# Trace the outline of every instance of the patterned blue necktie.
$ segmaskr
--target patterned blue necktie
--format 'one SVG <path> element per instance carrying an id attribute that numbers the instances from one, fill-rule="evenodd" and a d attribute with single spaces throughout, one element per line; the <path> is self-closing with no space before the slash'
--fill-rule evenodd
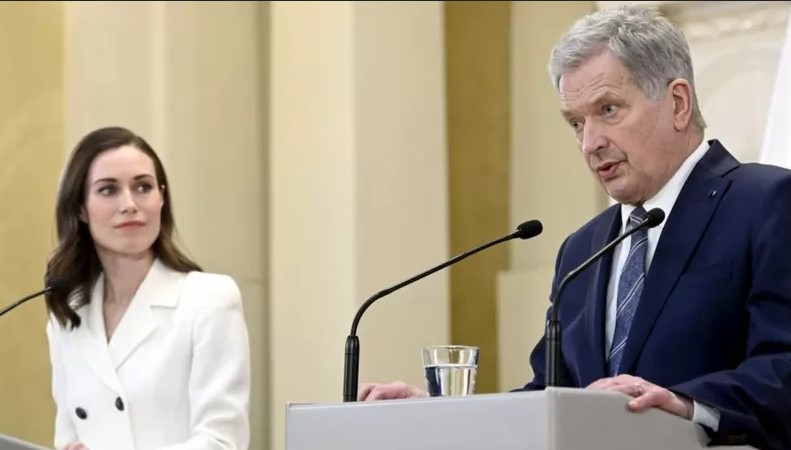
<path id="1" fill-rule="evenodd" d="M 617 308 L 615 329 L 609 354 L 608 363 L 608 371 L 610 377 L 618 374 L 620 364 L 629 331 L 643 290 L 645 275 L 645 265 L 647 245 L 647 230 L 643 228 L 631 234 L 631 247 L 620 276 L 618 287 Z M 646 215 L 645 209 L 641 206 L 634 210 L 629 219 L 626 229 L 631 229 L 642 221 Z"/>

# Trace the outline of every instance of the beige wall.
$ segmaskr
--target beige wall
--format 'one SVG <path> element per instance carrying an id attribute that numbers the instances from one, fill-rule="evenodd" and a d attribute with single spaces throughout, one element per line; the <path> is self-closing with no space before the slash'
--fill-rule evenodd
<path id="1" fill-rule="evenodd" d="M 271 67 L 271 252 L 270 267 L 272 430 L 272 449 L 283 449 L 285 402 L 341 402 L 342 396 L 344 342 L 356 310 L 367 297 L 447 258 L 447 215 L 442 18 L 439 2 L 280 2 L 272 4 Z M 360 381 L 388 381 L 396 378 L 423 385 L 419 346 L 448 341 L 447 274 L 437 274 L 375 303 L 363 319 L 358 330 L 361 344 Z"/>
<path id="2" fill-rule="evenodd" d="M 532 241 L 516 241 L 475 256 L 451 269 L 451 299 L 452 337 L 455 342 L 481 346 L 478 392 L 498 392 L 522 385 L 530 379 L 529 353 L 541 335 L 557 249 L 564 238 L 606 204 L 603 192 L 588 173 L 572 135 L 558 112 L 558 98 L 545 69 L 550 49 L 562 32 L 578 17 L 594 10 L 594 2 L 447 2 L 445 20 L 448 88 L 451 248 L 454 255 L 509 231 L 527 219 L 541 219 L 546 231 Z"/>
<path id="3" fill-rule="evenodd" d="M 37 2 L 1 2 L 0 7 L 0 54 L 3 60 L 0 72 L 0 194 L 0 305 L 4 305 L 42 288 L 45 262 L 54 242 L 54 195 L 61 164 L 61 145 L 63 138 L 63 122 L 61 112 L 63 83 L 61 37 L 62 33 L 62 8 L 59 3 Z M 43 300 L 39 297 L 0 319 L 0 398 L 3 406 L 0 410 L 0 432 L 42 444 L 51 444 L 54 410 L 51 402 L 48 350 L 45 333 L 45 310 Z"/>
<path id="4" fill-rule="evenodd" d="M 540 219 L 545 231 L 537 238 L 527 241 L 518 241 L 510 245 L 510 268 L 498 277 L 498 330 L 500 350 L 500 388 L 505 391 L 522 385 L 533 377 L 528 356 L 542 334 L 557 250 L 565 237 L 592 217 L 607 204 L 602 191 L 587 169 L 568 126 L 560 116 L 558 98 L 547 72 L 547 64 L 550 51 L 556 40 L 578 18 L 594 10 L 593 2 L 577 1 L 573 2 L 517 2 L 513 4 L 512 25 L 512 99 L 511 206 L 512 220 L 517 223 L 529 219 Z"/>
<path id="5" fill-rule="evenodd" d="M 448 91 L 448 147 L 450 204 L 449 213 L 451 254 L 459 254 L 512 231 L 517 224 L 510 221 L 510 177 L 511 87 L 510 82 L 511 2 L 471 1 L 445 2 L 445 23 Z M 498 391 L 498 363 L 496 274 L 508 267 L 508 247 L 500 244 L 450 268 L 451 292 L 451 334 L 453 343 L 479 346 L 480 351 L 476 392 L 483 393 Z"/>

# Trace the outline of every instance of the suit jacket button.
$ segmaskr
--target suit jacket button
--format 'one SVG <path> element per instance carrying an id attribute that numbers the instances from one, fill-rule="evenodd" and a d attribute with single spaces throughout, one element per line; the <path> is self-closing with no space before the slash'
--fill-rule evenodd
<path id="1" fill-rule="evenodd" d="M 115 405 L 118 410 L 120 411 L 124 411 L 125 408 L 122 399 L 119 397 L 117 397 L 115 401 Z"/>
<path id="2" fill-rule="evenodd" d="M 77 417 L 84 420 L 87 419 L 87 413 L 83 408 L 79 407 L 77 407 L 75 411 Z"/>

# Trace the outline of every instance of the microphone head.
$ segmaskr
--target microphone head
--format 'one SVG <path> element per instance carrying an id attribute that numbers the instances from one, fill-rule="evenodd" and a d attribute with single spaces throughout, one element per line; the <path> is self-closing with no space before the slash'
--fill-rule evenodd
<path id="1" fill-rule="evenodd" d="M 59 292 L 68 289 L 71 283 L 65 278 L 60 277 L 56 277 L 52 279 L 47 283 L 47 289 L 52 292 Z"/>
<path id="2" fill-rule="evenodd" d="M 652 228 L 662 223 L 665 218 L 665 214 L 663 210 L 659 208 L 653 208 L 646 213 L 645 226 L 648 228 Z"/>
<path id="3" fill-rule="evenodd" d="M 537 220 L 530 220 L 520 224 L 517 228 L 517 232 L 515 236 L 521 239 L 528 239 L 536 236 L 540 234 L 543 230 L 543 226 L 541 222 Z"/>

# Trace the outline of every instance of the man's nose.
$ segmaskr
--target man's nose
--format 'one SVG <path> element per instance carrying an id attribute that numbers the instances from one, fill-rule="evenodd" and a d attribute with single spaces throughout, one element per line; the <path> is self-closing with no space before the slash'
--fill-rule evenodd
<path id="1" fill-rule="evenodd" d="M 591 122 L 587 122 L 584 126 L 582 135 L 581 150 L 587 156 L 607 147 L 607 139 L 599 126 Z"/>

